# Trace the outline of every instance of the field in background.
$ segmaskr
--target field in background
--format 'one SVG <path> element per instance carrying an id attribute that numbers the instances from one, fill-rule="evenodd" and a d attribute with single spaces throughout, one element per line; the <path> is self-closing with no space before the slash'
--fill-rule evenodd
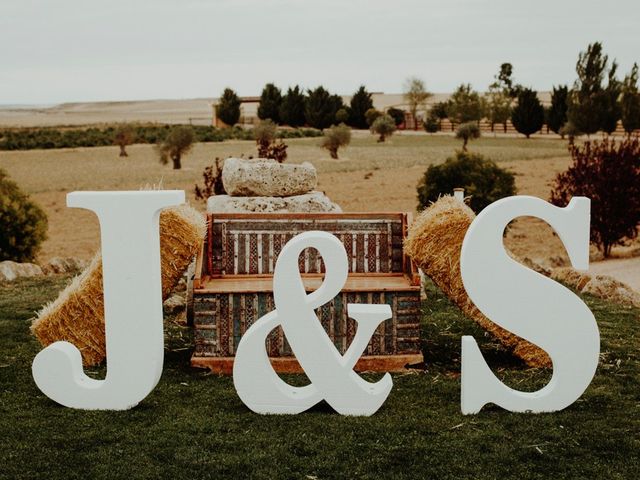
<path id="1" fill-rule="evenodd" d="M 46 260 L 54 256 L 75 256 L 89 259 L 99 246 L 98 222 L 92 213 L 66 207 L 65 194 L 75 190 L 103 190 L 136 189 L 159 184 L 168 189 L 184 189 L 193 204 L 204 210 L 204 204 L 195 200 L 193 192 L 194 184 L 202 182 L 201 172 L 218 157 L 257 155 L 252 141 L 226 141 L 221 143 L 197 144 L 191 153 L 183 159 L 183 170 L 176 171 L 159 163 L 153 145 L 136 145 L 128 147 L 129 158 L 118 158 L 118 147 L 108 147 L 0 152 L 0 166 L 45 209 L 49 218 L 49 237 L 40 254 L 40 259 Z M 296 163 L 311 161 L 319 171 L 319 188 L 346 211 L 415 211 L 417 207 L 416 186 L 428 165 L 442 162 L 460 147 L 460 142 L 447 135 L 398 134 L 383 144 L 377 143 L 374 136 L 360 132 L 355 135 L 350 146 L 339 151 L 340 160 L 331 160 L 327 151 L 318 148 L 318 138 L 287 140 L 289 156 L 287 162 Z M 487 156 L 515 173 L 519 193 L 548 198 L 551 182 L 556 173 L 566 168 L 569 162 L 565 141 L 548 138 L 529 139 L 487 136 L 472 143 L 470 149 Z M 522 222 L 510 231 L 510 238 L 519 239 L 513 246 L 533 257 L 563 255 L 563 250 L 548 228 L 531 228 L 531 222 Z"/>

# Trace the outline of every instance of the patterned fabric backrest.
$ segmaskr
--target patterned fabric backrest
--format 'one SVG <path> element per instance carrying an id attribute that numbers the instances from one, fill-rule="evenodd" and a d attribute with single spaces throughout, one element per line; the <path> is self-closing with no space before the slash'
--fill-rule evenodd
<path id="1" fill-rule="evenodd" d="M 402 249 L 403 239 L 406 229 L 406 213 L 358 214 L 326 214 L 208 214 L 208 233 L 206 245 L 205 275 L 253 274 L 272 274 L 279 253 L 288 240 L 300 233 L 311 230 L 322 230 L 336 235 L 344 244 L 349 262 L 349 271 L 357 273 L 402 273 L 404 259 Z M 323 262 L 315 250 L 308 248 L 300 258 L 300 272 L 305 273 L 321 273 L 324 268 Z"/>

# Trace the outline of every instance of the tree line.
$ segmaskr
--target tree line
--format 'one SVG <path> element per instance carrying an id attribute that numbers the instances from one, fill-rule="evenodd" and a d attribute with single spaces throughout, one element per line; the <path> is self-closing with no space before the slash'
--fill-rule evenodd
<path id="1" fill-rule="evenodd" d="M 499 125 L 506 131 L 509 120 L 516 130 L 528 137 L 541 129 L 546 124 L 550 130 L 563 136 L 588 135 L 600 131 L 611 133 L 616 130 L 619 120 L 627 134 L 640 128 L 640 94 L 638 88 L 638 67 L 636 63 L 622 80 L 617 77 L 617 61 L 609 61 L 600 42 L 595 42 L 579 55 L 576 65 L 577 78 L 572 86 L 560 85 L 553 87 L 550 105 L 544 108 L 535 90 L 516 83 L 513 77 L 513 66 L 509 63 L 502 63 L 485 95 L 475 91 L 469 83 L 459 85 L 448 100 L 431 105 L 421 125 L 429 132 L 439 131 L 442 119 L 448 119 L 457 125 L 487 119 L 493 129 Z M 262 89 L 257 113 L 260 120 L 270 119 L 276 124 L 294 127 L 309 126 L 320 130 L 343 123 L 353 128 L 362 129 L 370 128 L 378 116 L 388 115 L 397 127 L 405 121 L 405 111 L 391 107 L 385 112 L 375 111 L 371 93 L 361 85 L 346 105 L 341 97 L 320 86 L 305 91 L 297 85 L 284 92 L 271 82 Z M 420 110 L 427 111 L 427 100 L 432 96 L 421 79 L 412 77 L 405 82 L 403 94 L 408 112 L 415 121 Z M 227 125 L 235 125 L 240 117 L 240 97 L 230 88 L 226 87 L 216 108 L 218 117 Z"/>

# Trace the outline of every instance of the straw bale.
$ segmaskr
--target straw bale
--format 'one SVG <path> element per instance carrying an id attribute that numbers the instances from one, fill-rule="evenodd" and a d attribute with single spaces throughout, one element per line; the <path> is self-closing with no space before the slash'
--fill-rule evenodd
<path id="1" fill-rule="evenodd" d="M 551 367 L 550 358 L 542 349 L 498 326 L 481 313 L 469 298 L 463 285 L 460 270 L 460 257 L 462 244 L 466 233 L 475 216 L 472 210 L 466 205 L 450 196 L 443 196 L 420 214 L 410 227 L 404 248 L 406 254 L 410 256 L 426 275 L 430 277 L 443 293 L 457 305 L 467 317 L 471 318 L 527 364 L 533 367 Z"/>
<path id="2" fill-rule="evenodd" d="M 105 357 L 104 313 L 102 279 L 102 259 L 99 251 L 87 268 L 64 289 L 56 300 L 46 306 L 39 312 L 31 327 L 32 332 L 44 347 L 56 341 L 65 340 L 74 344 L 81 352 L 84 365 L 95 365 L 101 363 Z M 162 299 L 167 299 L 200 248 L 206 231 L 206 220 L 200 213 L 188 205 L 181 205 L 163 210 L 160 216 L 160 233 L 162 288 Z"/>

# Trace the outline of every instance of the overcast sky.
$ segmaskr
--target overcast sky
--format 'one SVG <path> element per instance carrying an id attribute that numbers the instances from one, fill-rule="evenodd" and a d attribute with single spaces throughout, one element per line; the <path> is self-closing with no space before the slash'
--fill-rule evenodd
<path id="1" fill-rule="evenodd" d="M 412 74 L 423 79 L 432 92 L 449 92 L 461 82 L 471 82 L 476 89 L 485 90 L 503 61 L 513 63 L 515 81 L 545 91 L 555 84 L 574 82 L 576 57 L 591 41 L 603 41 L 606 54 L 617 59 L 624 75 L 635 61 L 640 63 L 640 1 L 485 0 L 438 1 L 422 0 L 123 0 L 91 1 L 81 0 L 0 0 L 0 104 L 34 103 L 39 104 L 75 101 L 215 97 L 228 85 L 242 95 L 258 95 L 266 81 L 284 87 L 295 84 L 310 88 L 322 84 L 335 93 L 350 94 L 362 83 L 371 91 L 401 92 L 404 79 Z"/>

